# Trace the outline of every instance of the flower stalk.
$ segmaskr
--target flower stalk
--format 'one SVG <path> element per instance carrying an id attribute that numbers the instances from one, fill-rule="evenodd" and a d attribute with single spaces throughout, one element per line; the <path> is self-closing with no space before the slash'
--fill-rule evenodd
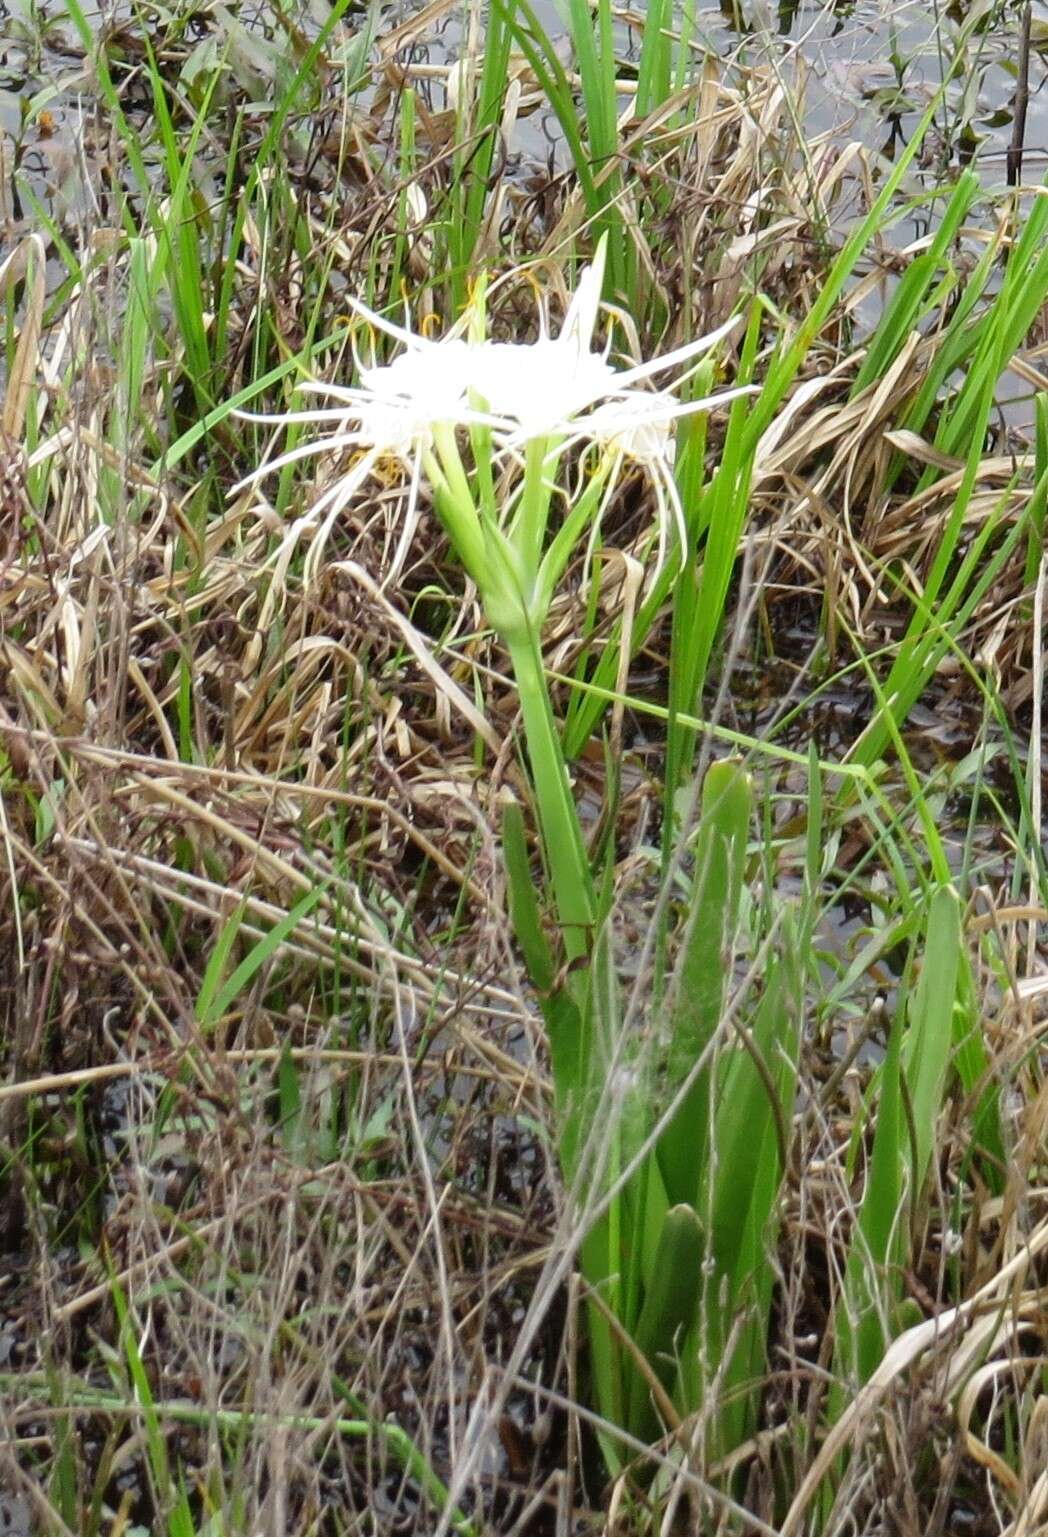
<path id="1" fill-rule="evenodd" d="M 587 956 L 596 919 L 596 909 L 590 865 L 548 692 L 540 645 L 536 633 L 529 627 L 521 638 L 507 640 L 517 687 L 540 821 L 541 832 L 566 959 L 571 963 Z"/>

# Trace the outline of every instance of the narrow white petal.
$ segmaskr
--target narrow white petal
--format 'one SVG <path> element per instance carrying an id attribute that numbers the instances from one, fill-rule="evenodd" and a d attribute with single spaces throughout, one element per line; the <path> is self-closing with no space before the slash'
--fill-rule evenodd
<path id="1" fill-rule="evenodd" d="M 381 590 L 385 590 L 387 586 L 398 578 L 404 564 L 419 521 L 418 501 L 421 473 L 421 454 L 416 454 L 411 467 L 411 477 L 407 505 L 404 511 L 401 535 L 390 567 L 381 584 Z"/>
<path id="2" fill-rule="evenodd" d="M 618 455 L 609 474 L 595 515 L 592 520 L 582 565 L 581 584 L 583 592 L 587 590 L 591 581 L 592 563 L 604 516 L 617 485 L 622 465 L 622 456 Z"/>
<path id="3" fill-rule="evenodd" d="M 742 320 L 740 315 L 726 322 L 714 331 L 683 346 L 663 356 L 635 366 L 618 375 L 620 384 L 627 387 L 638 381 L 652 377 L 664 371 L 678 366 L 708 351 L 732 331 L 738 327 Z"/>
<path id="4" fill-rule="evenodd" d="M 309 548 L 303 566 L 303 579 L 307 584 L 315 580 L 320 560 L 334 524 L 349 502 L 357 487 L 349 484 L 349 476 L 337 488 L 337 495 L 332 498 L 330 507 Z"/>
<path id="5" fill-rule="evenodd" d="M 228 495 L 234 495 L 245 487 L 278 470 L 287 465 L 331 450 L 365 446 L 367 439 L 359 432 L 334 435 L 297 446 L 254 470 L 233 487 Z"/>
<path id="6" fill-rule="evenodd" d="M 430 350 L 440 345 L 440 341 L 433 341 L 394 323 L 376 313 L 360 300 L 352 299 L 348 302 L 353 311 L 377 329 L 400 341 L 411 350 L 420 351 Z"/>
<path id="7" fill-rule="evenodd" d="M 349 405 L 372 400 L 372 391 L 356 386 L 347 386 L 313 380 L 305 380 L 295 387 L 300 391 L 306 393 L 326 395 L 336 400 L 342 401 Z"/>
<path id="8" fill-rule="evenodd" d="M 583 437 L 589 429 L 598 428 L 600 436 L 643 426 L 668 425 L 686 416 L 712 410 L 723 404 L 740 397 L 759 393 L 759 386 L 737 386 L 713 395 L 670 405 L 665 396 L 639 391 L 622 399 L 611 398 L 588 415 L 579 417 L 574 425 Z M 654 403 L 650 407 L 644 407 L 646 398 Z"/>
<path id="9" fill-rule="evenodd" d="M 572 342 L 582 353 L 590 350 L 599 310 L 606 261 L 607 239 L 605 234 L 600 241 L 592 264 L 584 269 L 580 276 L 577 289 L 569 305 L 560 334 L 560 342 Z"/>
<path id="10" fill-rule="evenodd" d="M 654 472 L 657 486 L 661 483 L 663 492 L 669 503 L 680 549 L 682 556 L 687 549 L 687 531 L 683 508 L 675 478 L 668 464 L 657 466 Z"/>
<path id="11" fill-rule="evenodd" d="M 256 413 L 238 412 L 234 413 L 239 419 L 260 424 L 293 426 L 303 423 L 318 423 L 328 421 L 344 421 L 348 417 L 360 414 L 344 407 L 326 409 L 308 410 L 304 409 L 278 413 Z"/>
<path id="12" fill-rule="evenodd" d="M 293 551 L 306 530 L 316 526 L 322 514 L 327 514 L 309 554 L 318 549 L 312 564 L 308 560 L 303 574 L 309 579 L 315 572 L 317 560 L 332 526 L 337 517 L 370 475 L 380 455 L 375 451 L 364 457 L 348 474 L 340 478 L 294 523 L 279 550 L 285 575 Z M 284 555 L 285 546 L 289 546 L 288 553 Z"/>

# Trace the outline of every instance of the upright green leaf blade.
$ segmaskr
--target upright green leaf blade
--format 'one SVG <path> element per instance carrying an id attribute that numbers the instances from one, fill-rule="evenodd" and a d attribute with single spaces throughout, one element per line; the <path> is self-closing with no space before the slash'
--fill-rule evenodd
<path id="1" fill-rule="evenodd" d="M 665 1090 L 668 1098 L 684 1084 L 709 1045 L 721 1017 L 726 990 L 728 957 L 737 922 L 752 801 L 751 776 L 735 761 L 712 764 L 704 781 L 702 814 L 696 848 L 694 884 L 682 958 L 671 994 L 673 1002 L 665 1070 Z M 695 1077 L 658 1145 L 659 1163 L 670 1203 L 696 1203 L 710 1135 L 710 1067 L 708 1063 Z"/>

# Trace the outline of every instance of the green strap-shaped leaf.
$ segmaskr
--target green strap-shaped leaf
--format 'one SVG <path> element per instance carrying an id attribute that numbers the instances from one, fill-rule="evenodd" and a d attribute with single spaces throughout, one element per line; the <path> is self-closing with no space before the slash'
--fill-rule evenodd
<path id="1" fill-rule="evenodd" d="M 705 1246 L 701 1224 L 692 1207 L 682 1204 L 670 1208 L 665 1215 L 659 1240 L 652 1282 L 646 1294 L 634 1339 L 659 1382 L 670 1394 L 678 1372 L 677 1352 L 695 1322 L 702 1281 L 702 1268 Z M 629 1400 L 629 1427 L 633 1434 L 645 1441 L 655 1440 L 660 1433 L 660 1422 L 652 1399 L 650 1385 L 642 1373 L 634 1367 Z"/>
<path id="2" fill-rule="evenodd" d="M 929 913 L 925 951 L 904 1051 L 906 1078 L 913 1110 L 916 1166 L 912 1171 L 911 1199 L 916 1201 L 928 1171 L 953 1040 L 953 1019 L 957 989 L 961 944 L 959 900 L 952 887 L 942 887 L 934 894 Z"/>
<path id="3" fill-rule="evenodd" d="M 876 1368 L 886 1348 L 881 1308 L 898 1300 L 898 1289 L 886 1271 L 904 1223 L 900 1213 L 908 1138 L 901 1091 L 901 1053 L 903 1028 L 900 1009 L 893 1020 L 883 1069 L 875 1133 L 860 1216 L 847 1261 L 844 1292 L 836 1311 L 837 1375 L 865 1382 Z"/>
<path id="4" fill-rule="evenodd" d="M 665 1095 L 667 1102 L 688 1078 L 710 1042 L 722 1015 L 730 962 L 730 947 L 737 923 L 751 808 L 751 780 L 736 761 L 713 764 L 705 779 L 692 899 L 680 968 L 673 994 L 673 1010 L 665 1068 Z M 658 1144 L 659 1163 L 670 1203 L 696 1203 L 710 1134 L 710 1065 L 699 1071 Z"/>
<path id="5" fill-rule="evenodd" d="M 522 811 L 518 802 L 514 800 L 504 805 L 502 819 L 502 838 L 511 922 L 531 980 L 541 994 L 549 993 L 554 977 L 554 962 L 551 950 L 542 927 L 540 908 L 531 869 Z"/>

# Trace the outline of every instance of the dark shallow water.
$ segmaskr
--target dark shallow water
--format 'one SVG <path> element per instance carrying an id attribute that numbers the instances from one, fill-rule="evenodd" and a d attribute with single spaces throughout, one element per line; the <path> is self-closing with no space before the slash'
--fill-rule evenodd
<path id="1" fill-rule="evenodd" d="M 772 68 L 792 89 L 805 76 L 806 126 L 811 137 L 828 132 L 842 142 L 854 139 L 891 157 L 908 139 L 939 83 L 958 21 L 926 1 L 862 0 L 852 5 L 723 0 L 719 7 L 701 6 L 695 12 L 695 57 L 698 64 L 705 50 L 739 66 Z M 0 231 L 31 223 L 30 196 L 60 223 L 90 216 L 92 171 L 101 169 L 106 137 L 90 131 L 97 95 L 75 30 L 62 3 L 0 0 Z M 993 7 L 968 45 L 964 70 L 950 87 L 947 104 L 915 175 L 930 190 L 959 163 L 975 163 L 989 191 L 1004 186 L 1015 99 L 1020 7 L 1011 3 Z M 1048 168 L 1048 68 L 1036 45 L 1031 51 L 1024 179 L 1038 182 Z M 261 100 L 288 54 L 288 44 L 265 5 L 232 5 L 227 10 L 259 44 L 253 61 Z M 413 44 L 413 60 L 454 58 L 463 34 L 458 6 Z M 189 48 L 228 42 L 210 10 L 185 7 L 194 13 L 184 39 Z M 84 7 L 94 29 L 112 35 L 129 13 L 123 4 Z M 535 9 L 553 37 L 564 34 L 557 0 L 540 0 Z M 522 128 L 521 150 L 544 154 L 548 142 L 538 126 Z M 1048 29 L 1048 5 L 1038 0 L 1032 12 L 1035 44 Z M 298 19 L 304 31 L 314 30 L 321 13 L 315 4 L 303 0 Z M 410 5 L 390 7 L 379 31 L 411 15 Z M 640 44 L 624 23 L 619 30 L 624 55 Z"/>

